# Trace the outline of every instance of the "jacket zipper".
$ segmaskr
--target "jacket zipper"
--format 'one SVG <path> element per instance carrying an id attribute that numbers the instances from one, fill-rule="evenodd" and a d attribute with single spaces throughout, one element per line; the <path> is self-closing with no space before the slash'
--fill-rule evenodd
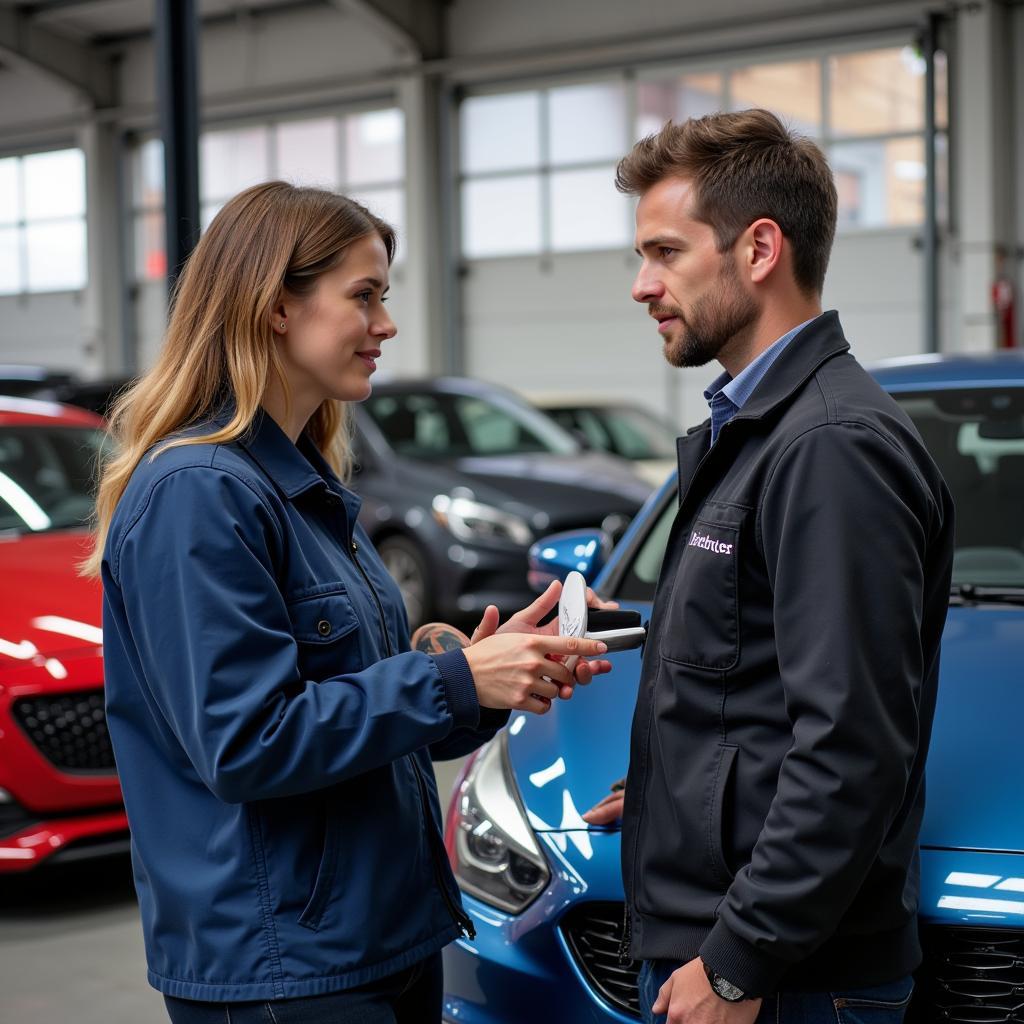
<path id="1" fill-rule="evenodd" d="M 439 860 L 426 790 L 419 765 L 414 754 L 408 755 L 416 776 L 420 800 L 425 823 L 430 823 L 427 828 L 427 836 L 436 882 L 449 912 L 465 937 L 475 939 L 476 931 L 472 921 L 462 908 L 458 906 L 452 898 L 444 879 L 444 874 Z M 376 604 L 386 650 L 388 657 L 394 656 L 382 604 L 375 588 L 358 558 L 358 546 L 354 538 L 350 543 L 351 557 L 363 578 Z"/>
<path id="2" fill-rule="evenodd" d="M 462 908 L 453 900 L 444 879 L 443 872 L 438 857 L 434 835 L 432 824 L 427 827 L 428 838 L 437 884 L 449 912 L 459 927 L 462 934 L 470 940 L 475 939 L 476 935 L 475 927 L 472 921 Z M 426 821 L 430 820 L 426 790 L 421 771 L 414 754 L 411 759 L 416 776 Z"/>
<path id="3" fill-rule="evenodd" d="M 620 966 L 627 966 L 632 962 L 631 951 L 631 920 L 628 901 L 624 901 L 624 914 L 622 938 L 619 945 L 618 952 L 618 962 Z"/>
<path id="4" fill-rule="evenodd" d="M 354 538 L 350 543 L 350 550 L 351 556 L 374 600 L 377 609 L 387 656 L 392 657 L 393 653 L 383 608 L 376 590 L 360 562 L 358 558 L 358 546 Z"/>

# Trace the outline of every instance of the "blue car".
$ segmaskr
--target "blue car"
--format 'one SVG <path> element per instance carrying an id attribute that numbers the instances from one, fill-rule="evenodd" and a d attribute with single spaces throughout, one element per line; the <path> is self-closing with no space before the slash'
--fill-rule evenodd
<path id="1" fill-rule="evenodd" d="M 943 650 L 940 690 L 928 765 L 928 805 L 922 835 L 921 929 L 927 957 L 919 973 L 912 1016 L 919 1021 L 1024 1022 L 1024 357 L 1013 353 L 971 357 L 925 357 L 894 361 L 874 367 L 874 375 L 911 416 L 948 481 L 957 506 L 957 546 Z M 614 654 L 614 671 L 542 718 L 514 714 L 508 728 L 466 764 L 453 793 L 445 831 L 448 851 L 477 933 L 475 941 L 460 940 L 445 951 L 445 1019 L 466 1024 L 629 1022 L 639 1019 L 636 979 L 639 964 L 618 961 L 623 919 L 619 831 L 588 826 L 580 817 L 626 773 L 630 726 L 640 669 L 640 652 Z M 579 568 L 600 592 L 647 617 L 677 501 L 674 476 L 648 501 L 610 555 L 599 533 L 562 534 L 539 542 L 532 551 L 534 584 Z"/>

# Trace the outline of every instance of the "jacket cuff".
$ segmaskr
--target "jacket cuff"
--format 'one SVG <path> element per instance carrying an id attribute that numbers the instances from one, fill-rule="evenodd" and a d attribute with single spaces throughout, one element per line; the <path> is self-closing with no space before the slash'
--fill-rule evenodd
<path id="1" fill-rule="evenodd" d="M 511 711 L 507 709 L 494 709 L 481 707 L 477 729 L 479 731 L 495 732 L 502 728 L 507 724 Z"/>
<path id="2" fill-rule="evenodd" d="M 699 949 L 701 960 L 714 972 L 743 991 L 748 998 L 757 998 L 774 992 L 780 979 L 791 964 L 766 954 L 731 931 L 720 917 Z"/>
<path id="3" fill-rule="evenodd" d="M 449 711 L 452 716 L 455 728 L 477 728 L 481 711 L 471 670 L 462 650 L 457 649 L 432 657 L 440 674 Z"/>

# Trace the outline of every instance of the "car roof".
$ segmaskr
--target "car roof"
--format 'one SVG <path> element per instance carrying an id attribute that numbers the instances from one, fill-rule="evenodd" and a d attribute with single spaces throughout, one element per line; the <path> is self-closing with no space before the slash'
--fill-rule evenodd
<path id="1" fill-rule="evenodd" d="M 1024 384 L 1024 350 L 970 354 L 932 354 L 890 359 L 871 364 L 868 368 L 874 377 L 885 387 L 917 386 L 948 387 L 957 385 L 976 386 L 986 383 L 999 385 L 1009 383 Z"/>
<path id="2" fill-rule="evenodd" d="M 104 422 L 102 418 L 86 410 L 57 403 L 33 399 L 9 397 L 0 395 L 0 425 L 6 426 L 15 425 L 104 427 Z"/>

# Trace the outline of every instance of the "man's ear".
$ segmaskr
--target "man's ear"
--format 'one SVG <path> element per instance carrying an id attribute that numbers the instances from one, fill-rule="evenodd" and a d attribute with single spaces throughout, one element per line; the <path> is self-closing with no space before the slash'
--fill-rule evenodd
<path id="1" fill-rule="evenodd" d="M 763 284 L 775 270 L 782 258 L 784 237 L 780 227 L 774 220 L 763 218 L 754 222 L 747 230 L 748 242 L 746 249 L 748 256 L 749 277 L 752 283 Z"/>

